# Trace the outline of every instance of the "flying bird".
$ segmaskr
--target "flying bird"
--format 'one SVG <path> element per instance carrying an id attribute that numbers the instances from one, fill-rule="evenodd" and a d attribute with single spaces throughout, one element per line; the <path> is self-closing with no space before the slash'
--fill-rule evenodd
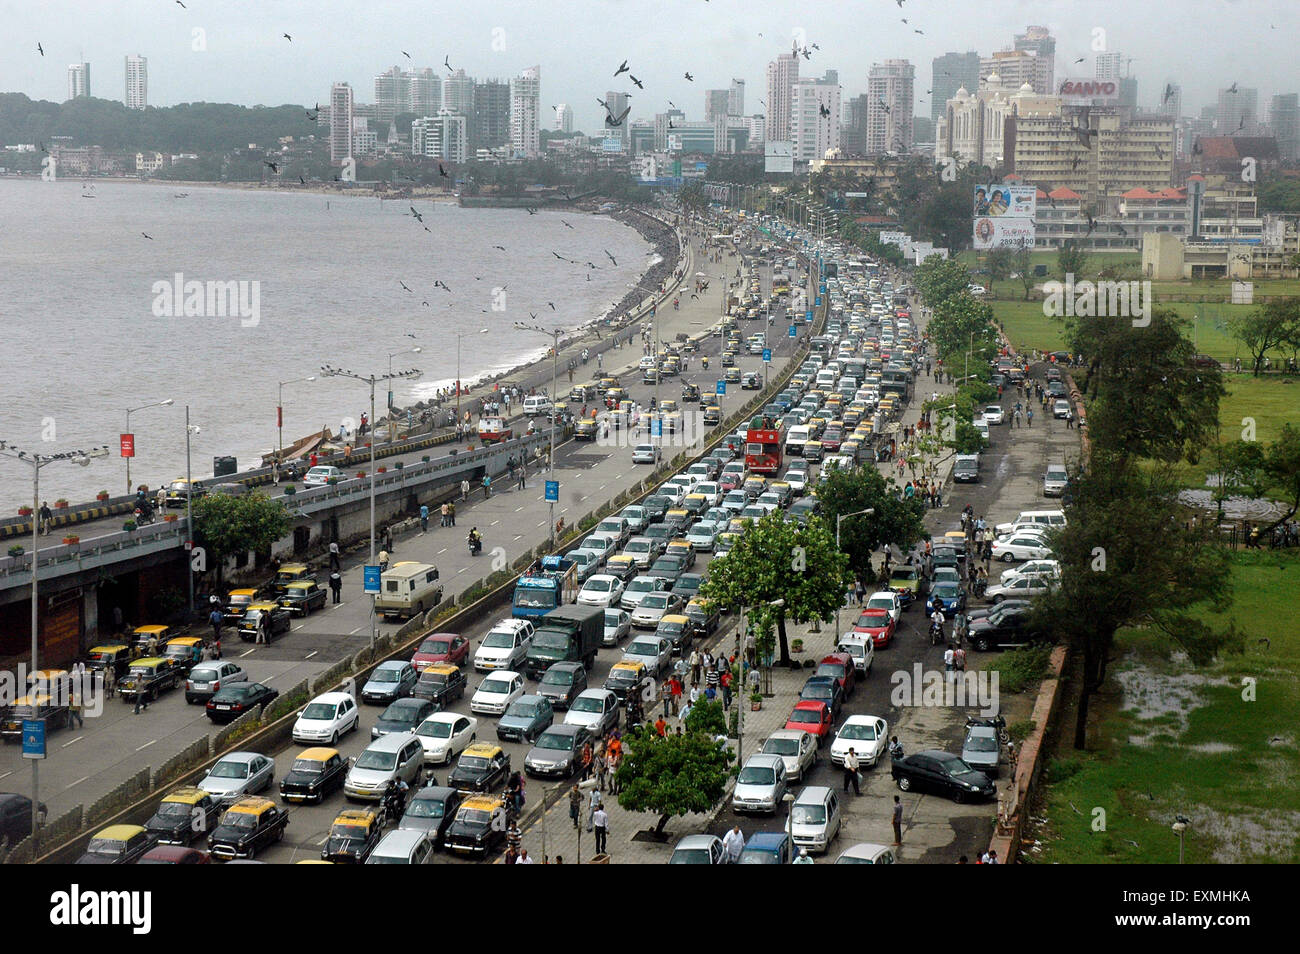
<path id="1" fill-rule="evenodd" d="M 903 7 L 904 0 L 896 0 L 896 2 L 899 8 Z"/>
<path id="2" fill-rule="evenodd" d="M 42 153 L 48 154 L 48 150 L 43 142 L 39 142 L 39 147 Z"/>
<path id="3" fill-rule="evenodd" d="M 900 18 L 902 23 L 904 24 L 908 24 L 909 22 L 907 18 Z"/>
<path id="4" fill-rule="evenodd" d="M 411 58 L 409 53 L 405 51 L 399 51 L 403 54 L 402 55 L 409 59 Z"/>
<path id="5" fill-rule="evenodd" d="M 552 251 L 553 256 L 562 261 L 567 261 L 558 252 Z"/>
<path id="6" fill-rule="evenodd" d="M 444 59 L 444 65 L 448 70 L 449 72 L 453 72 L 453 68 L 450 66 L 449 59 L 449 55 L 446 55 Z"/>
<path id="7" fill-rule="evenodd" d="M 629 77 L 632 82 L 640 89 L 644 89 L 643 83 L 637 78 L 633 75 L 629 73 Z"/>
<path id="8" fill-rule="evenodd" d="M 495 245 L 492 248 L 497 249 L 502 251 L 506 251 L 505 246 Z"/>
<path id="9" fill-rule="evenodd" d="M 283 33 L 282 36 L 287 40 L 291 42 L 292 42 L 292 36 L 287 33 Z"/>
<path id="10" fill-rule="evenodd" d="M 412 216 L 418 220 L 419 222 L 423 223 L 423 215 L 414 208 L 414 206 L 410 206 L 410 211 Z"/>
<path id="11" fill-rule="evenodd" d="M 621 126 L 624 121 L 630 112 L 630 104 L 616 117 L 611 113 L 607 112 L 606 125 L 613 127 Z"/>
<path id="12" fill-rule="evenodd" d="M 693 82 L 693 77 L 690 72 L 684 72 L 684 78 L 688 81 Z"/>
<path id="13" fill-rule="evenodd" d="M 812 49 L 815 49 L 820 51 L 820 46 L 816 43 L 812 43 L 811 46 Z"/>
<path id="14" fill-rule="evenodd" d="M 537 214 L 537 209 L 534 207 L 525 207 L 529 215 L 533 215 Z"/>
<path id="15" fill-rule="evenodd" d="M 141 232 L 141 235 L 145 238 L 149 240 L 153 240 L 153 237 L 148 235 L 147 233 Z"/>
<path id="16" fill-rule="evenodd" d="M 569 223 L 567 221 L 561 220 L 563 225 L 568 228 L 573 229 L 574 227 Z"/>
<path id="17" fill-rule="evenodd" d="M 449 174 L 441 163 L 439 163 L 439 173 L 440 177 L 449 178 Z"/>
<path id="18" fill-rule="evenodd" d="M 620 66 L 616 70 L 614 76 L 616 77 L 624 72 L 629 72 L 630 68 L 629 68 L 627 60 L 624 60 Z"/>
<path id="19" fill-rule="evenodd" d="M 547 303 L 553 311 L 556 310 L 553 302 L 547 302 Z"/>
<path id="20" fill-rule="evenodd" d="M 1085 213 L 1087 218 L 1088 226 L 1085 236 L 1090 234 L 1096 229 L 1096 222 L 1090 213 Z"/>
<path id="21" fill-rule="evenodd" d="M 1083 63 L 1085 61 L 1085 57 L 1081 57 L 1074 61 L 1075 64 Z"/>
<path id="22" fill-rule="evenodd" d="M 917 34 L 924 35 L 922 30 L 920 29 L 914 29 L 914 31 L 913 32 Z"/>
<path id="23" fill-rule="evenodd" d="M 300 184 L 306 185 L 305 184 L 305 179 L 300 174 L 299 178 L 300 180 Z"/>
<path id="24" fill-rule="evenodd" d="M 176 3 L 182 7 L 183 9 L 187 9 L 185 4 L 180 0 L 176 0 Z"/>
<path id="25" fill-rule="evenodd" d="M 821 116 L 828 117 L 831 115 L 830 110 L 823 104 L 819 104 L 819 113 Z"/>
<path id="26" fill-rule="evenodd" d="M 264 165 L 271 169 L 272 173 L 279 174 L 278 164 L 272 161 L 268 161 L 264 160 Z"/>
<path id="27" fill-rule="evenodd" d="M 1173 96 L 1174 92 L 1172 84 L 1167 84 L 1162 99 L 1162 106 Z"/>
<path id="28" fill-rule="evenodd" d="M 1235 81 L 1226 91 L 1235 95 L 1238 91 L 1238 85 Z"/>
<path id="29" fill-rule="evenodd" d="M 617 262 L 613 255 L 606 250 L 605 249 L 605 253 L 612 263 L 617 267 Z"/>
<path id="30" fill-rule="evenodd" d="M 806 48 L 800 51 L 802 55 L 803 55 L 805 59 L 810 59 L 811 55 L 810 51 Z"/>
<path id="31" fill-rule="evenodd" d="M 675 109 L 677 108 L 674 103 L 670 100 L 667 101 L 669 106 L 674 108 Z M 762 104 L 762 100 L 760 100 L 761 105 Z"/>
<path id="32" fill-rule="evenodd" d="M 43 47 L 39 41 L 37 45 L 38 52 L 42 57 L 45 55 L 44 52 Z"/>

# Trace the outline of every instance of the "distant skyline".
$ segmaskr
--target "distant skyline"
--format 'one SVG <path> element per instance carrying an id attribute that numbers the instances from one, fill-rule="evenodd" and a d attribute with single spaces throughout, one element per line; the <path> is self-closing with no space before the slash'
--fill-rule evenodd
<path id="1" fill-rule="evenodd" d="M 930 115 L 931 60 L 947 52 L 1004 50 L 1029 25 L 1045 25 L 1056 39 L 1056 77 L 1093 76 L 1095 30 L 1104 30 L 1106 50 L 1123 50 L 1139 83 L 1139 104 L 1150 109 L 1167 81 L 1181 84 L 1184 115 L 1195 116 L 1231 83 L 1259 89 L 1261 104 L 1276 94 L 1300 91 L 1300 65 L 1292 52 L 1296 31 L 1295 0 L 1174 0 L 1166 4 L 1135 4 L 1126 0 L 991 0 L 979 6 L 979 17 L 955 16 L 951 0 L 907 0 L 901 10 L 893 0 L 820 0 L 815 4 L 732 0 L 566 0 L 562 7 L 498 0 L 435 8 L 425 0 L 258 2 L 251 0 L 187 0 L 185 9 L 170 0 L 0 0 L 0 90 L 58 102 L 67 100 L 69 64 L 92 63 L 96 97 L 123 100 L 122 63 L 132 53 L 148 58 L 150 106 L 202 101 L 268 106 L 325 102 L 334 81 L 351 83 L 359 102 L 373 102 L 373 77 L 395 65 L 407 68 L 433 67 L 445 78 L 444 58 L 474 77 L 506 79 L 540 63 L 543 114 L 549 127 L 553 104 L 568 103 L 574 108 L 574 128 L 594 135 L 602 130 L 600 100 L 610 88 L 631 92 L 631 119 L 649 119 L 673 102 L 692 119 L 703 119 L 706 89 L 727 89 L 733 77 L 747 81 L 746 113 L 761 113 L 767 62 L 789 49 L 797 30 L 814 49 L 800 72 L 838 71 L 846 100 L 865 91 L 871 65 L 900 57 L 916 66 L 916 115 Z M 645 89 L 612 73 L 625 58 Z"/>

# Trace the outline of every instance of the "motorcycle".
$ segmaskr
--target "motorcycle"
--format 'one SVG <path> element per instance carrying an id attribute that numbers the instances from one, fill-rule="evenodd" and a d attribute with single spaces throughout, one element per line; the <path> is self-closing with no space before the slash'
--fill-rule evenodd
<path id="1" fill-rule="evenodd" d="M 929 635 L 931 645 L 941 645 L 944 641 L 944 631 L 942 625 L 937 622 L 932 622 Z"/>
<path id="2" fill-rule="evenodd" d="M 476 557 L 481 554 L 482 546 L 482 542 L 481 537 L 469 537 L 467 541 L 469 552 L 471 556 Z"/>
<path id="3" fill-rule="evenodd" d="M 1006 722 L 1005 717 L 1000 714 L 991 718 L 980 718 L 968 717 L 966 721 L 966 727 L 982 726 L 989 727 L 996 729 L 998 738 L 1001 743 L 1005 744 L 1010 741 L 1010 737 L 1006 727 Z"/>
<path id="4" fill-rule="evenodd" d="M 153 508 L 143 508 L 137 507 L 134 512 L 133 517 L 138 525 L 152 524 L 157 519 Z"/>

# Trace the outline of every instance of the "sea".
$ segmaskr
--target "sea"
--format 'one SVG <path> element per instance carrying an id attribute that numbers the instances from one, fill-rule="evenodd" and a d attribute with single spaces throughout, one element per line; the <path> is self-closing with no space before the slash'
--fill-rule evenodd
<path id="1" fill-rule="evenodd" d="M 466 382 L 516 366 L 548 352 L 549 336 L 515 328 L 517 322 L 566 331 L 602 318 L 632 289 L 655 258 L 654 248 L 633 229 L 607 217 L 566 210 L 464 209 L 453 203 L 282 191 L 61 178 L 55 181 L 0 178 L 0 383 L 0 441 L 45 455 L 106 445 L 110 455 L 82 467 L 59 463 L 41 468 L 41 498 L 84 501 L 103 490 L 122 495 L 128 487 L 120 446 L 129 407 L 135 448 L 130 484 L 156 486 L 186 474 L 185 409 L 190 408 L 192 469 L 196 479 L 212 475 L 214 458 L 234 456 L 243 470 L 277 445 L 277 392 L 284 381 L 283 443 L 369 413 L 369 384 L 320 372 L 324 365 L 367 376 L 418 368 L 421 377 L 394 381 L 393 405 L 401 408 L 430 397 L 458 376 Z M 0 455 L 0 514 L 31 502 L 31 468 Z M 375 398 L 380 415 L 388 400 L 382 383 Z"/>

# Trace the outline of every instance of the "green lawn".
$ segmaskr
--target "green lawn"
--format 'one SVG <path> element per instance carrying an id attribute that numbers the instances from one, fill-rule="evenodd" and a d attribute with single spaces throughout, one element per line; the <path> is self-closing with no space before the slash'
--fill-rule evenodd
<path id="1" fill-rule="evenodd" d="M 1043 848 L 1025 857 L 1040 863 L 1177 863 L 1178 839 L 1169 827 L 1177 813 L 1192 819 L 1186 838 L 1187 863 L 1300 862 L 1300 756 L 1300 616 L 1277 612 L 1282 595 L 1300 591 L 1300 554 L 1237 553 L 1233 572 L 1235 601 L 1226 615 L 1206 609 L 1203 616 L 1232 621 L 1244 632 L 1243 653 L 1229 655 L 1202 671 L 1171 657 L 1166 644 L 1147 634 L 1123 633 L 1107 687 L 1096 703 L 1106 709 L 1091 751 L 1077 755 L 1069 746 L 1073 725 L 1065 725 L 1044 777 L 1046 824 L 1035 832 Z M 1242 684 L 1254 680 L 1253 698 Z"/>
<path id="2" fill-rule="evenodd" d="M 1221 438 L 1227 442 L 1245 438 L 1244 429 L 1253 422 L 1256 440 L 1267 443 L 1277 439 L 1285 423 L 1300 424 L 1300 381 L 1273 376 L 1256 378 L 1248 374 L 1227 374 L 1224 379 L 1227 393 L 1220 403 Z M 1203 489 L 1215 462 L 1212 454 L 1203 454 L 1197 464 L 1181 463 L 1180 470 L 1184 486 Z"/>

